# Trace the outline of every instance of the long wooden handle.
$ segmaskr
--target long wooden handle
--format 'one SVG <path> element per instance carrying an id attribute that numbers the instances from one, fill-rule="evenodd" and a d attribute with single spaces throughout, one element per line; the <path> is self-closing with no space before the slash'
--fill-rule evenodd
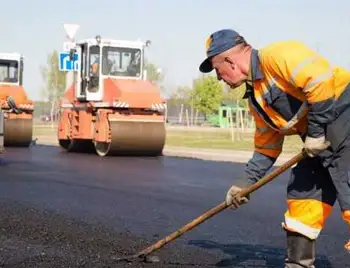
<path id="1" fill-rule="evenodd" d="M 139 252 L 136 256 L 143 257 L 159 249 L 168 243 L 179 237 L 186 232 L 192 229 L 218 213 L 222 211 L 228 207 L 226 202 L 222 202 L 222 203 L 211 209 L 207 211 L 200 216 L 188 223 L 182 227 L 154 244 Z M 305 155 L 303 151 L 267 175 L 262 178 L 254 184 L 248 187 L 243 189 L 240 193 L 242 197 L 247 195 L 255 191 L 267 183 L 271 181 L 276 177 L 286 170 L 294 165 L 304 158 Z"/>

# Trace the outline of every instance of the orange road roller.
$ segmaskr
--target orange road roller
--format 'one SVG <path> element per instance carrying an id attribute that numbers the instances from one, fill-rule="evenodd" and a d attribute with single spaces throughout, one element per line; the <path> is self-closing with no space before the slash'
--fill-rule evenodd
<path id="1" fill-rule="evenodd" d="M 4 114 L 1 108 L 0 109 L 0 155 L 3 154 L 4 150 Z"/>
<path id="2" fill-rule="evenodd" d="M 34 106 L 33 101 L 29 100 L 23 86 L 23 56 L 18 53 L 0 53 L 0 107 L 3 113 L 4 119 L 4 136 L 3 134 L 4 142 L 3 140 L 4 146 L 27 147 L 31 144 L 33 132 L 33 116 Z"/>
<path id="3" fill-rule="evenodd" d="M 97 35 L 96 37 L 75 42 L 72 42 L 71 49 L 60 54 L 60 70 L 66 72 L 66 91 L 60 102 L 60 107 L 58 131 L 58 139 L 60 146 L 69 152 L 75 152 L 96 153 L 100 156 L 120 155 L 131 156 L 157 156 L 162 155 L 166 137 L 165 117 L 166 103 L 161 96 L 160 87 L 147 80 L 147 73 L 145 69 L 144 54 L 150 42 L 104 39 Z"/>

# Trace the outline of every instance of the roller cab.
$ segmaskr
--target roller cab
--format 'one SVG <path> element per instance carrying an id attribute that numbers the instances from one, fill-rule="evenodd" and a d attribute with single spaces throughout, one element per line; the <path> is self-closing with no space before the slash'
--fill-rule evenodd
<path id="1" fill-rule="evenodd" d="M 62 148 L 70 152 L 85 152 L 95 153 L 100 156 L 115 155 L 131 155 L 156 156 L 161 155 L 164 147 L 166 134 L 165 127 L 165 114 L 166 104 L 161 97 L 160 89 L 154 84 L 147 80 L 147 74 L 144 68 L 144 52 L 149 42 L 104 39 L 97 37 L 76 42 L 70 51 L 70 60 L 77 59 L 75 63 L 76 70 L 67 72 L 67 89 L 60 105 L 60 117 L 58 129 L 58 140 Z"/>
<path id="2" fill-rule="evenodd" d="M 18 53 L 0 53 L 0 107 L 2 110 L 4 118 L 4 146 L 27 147 L 31 144 L 32 140 L 33 116 L 34 107 L 33 103 L 27 96 L 23 86 L 23 70 L 24 66 L 23 61 L 23 56 Z"/>

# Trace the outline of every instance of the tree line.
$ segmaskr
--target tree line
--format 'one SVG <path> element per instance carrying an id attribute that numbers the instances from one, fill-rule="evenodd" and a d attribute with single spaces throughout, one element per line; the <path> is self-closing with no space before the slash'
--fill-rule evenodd
<path id="1" fill-rule="evenodd" d="M 237 88 L 232 89 L 222 82 L 217 80 L 217 77 L 213 75 L 201 75 L 193 80 L 192 86 L 181 86 L 174 92 L 170 96 L 167 102 L 171 105 L 177 105 L 181 104 L 192 107 L 202 114 L 207 117 L 208 116 L 216 113 L 221 105 L 228 103 L 233 103 L 243 107 L 243 108 L 247 108 L 248 104 L 246 100 L 242 99 L 243 95 L 245 91 L 245 86 L 243 85 Z"/>

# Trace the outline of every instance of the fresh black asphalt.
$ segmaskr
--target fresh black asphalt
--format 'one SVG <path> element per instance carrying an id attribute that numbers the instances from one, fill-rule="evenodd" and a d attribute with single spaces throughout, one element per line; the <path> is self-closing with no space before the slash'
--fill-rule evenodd
<path id="1" fill-rule="evenodd" d="M 62 152 L 58 147 L 37 145 L 29 149 L 15 148 L 7 148 L 0 167 L 0 267 L 176 267 L 283 267 L 285 238 L 281 225 L 285 208 L 285 195 L 288 176 L 287 172 L 268 185 L 254 193 L 249 204 L 242 206 L 238 211 L 227 210 L 215 216 L 155 253 L 160 259 L 159 263 L 152 264 L 140 262 L 126 263 L 117 263 L 113 258 L 135 253 L 169 234 L 206 211 L 223 201 L 227 190 L 236 178 L 243 175 L 244 164 L 224 163 L 172 157 L 148 158 L 130 158 L 110 157 L 102 158 L 92 154 L 79 154 Z M 350 256 L 344 252 L 343 245 L 350 233 L 342 219 L 337 205 L 317 243 L 317 268 L 329 267 L 340 268 L 350 267 Z"/>

